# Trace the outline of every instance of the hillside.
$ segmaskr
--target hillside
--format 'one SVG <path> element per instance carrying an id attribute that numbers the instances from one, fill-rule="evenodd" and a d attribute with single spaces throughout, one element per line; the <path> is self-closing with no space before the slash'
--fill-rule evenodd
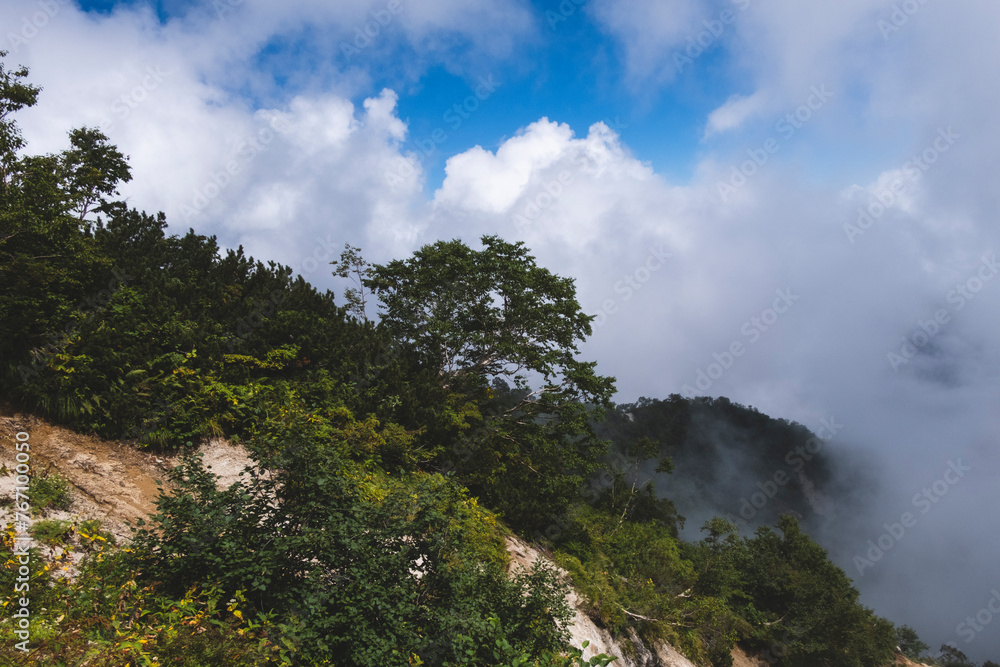
<path id="1" fill-rule="evenodd" d="M 66 509 L 50 509 L 43 514 L 46 521 L 66 521 L 78 526 L 84 522 L 96 520 L 121 543 L 127 543 L 132 535 L 129 525 L 148 517 L 162 488 L 169 494 L 171 487 L 165 473 L 180 463 L 176 455 L 141 452 L 126 444 L 80 434 L 37 417 L 17 412 L 8 405 L 0 405 L 0 469 L 13 470 L 15 466 L 14 435 L 18 432 L 31 432 L 35 469 L 62 476 L 68 483 L 70 501 Z M 619 658 L 618 665 L 661 665 L 665 667 L 693 667 L 692 663 L 667 644 L 661 644 L 653 654 L 635 637 L 629 644 L 639 647 L 640 654 L 635 657 L 604 629 L 600 628 L 585 614 L 577 593 L 570 591 L 568 598 L 575 614 L 569 628 L 571 645 L 589 644 L 582 656 L 588 659 L 602 653 Z M 236 481 L 239 473 L 251 463 L 245 451 L 222 440 L 214 440 L 200 448 L 206 467 L 219 476 L 218 485 L 223 488 Z M 507 542 L 511 570 L 529 570 L 536 560 L 551 560 L 517 536 L 509 536 Z M 74 577 L 82 552 L 55 547 L 49 554 L 52 562 L 67 568 L 64 576 Z M 13 497 L 14 475 L 0 476 L 0 496 Z M 6 524 L 14 521 L 12 507 L 0 508 L 0 522 Z M 46 547 L 35 539 L 33 547 Z M 63 552 L 71 557 L 61 559 Z"/>
<path id="2" fill-rule="evenodd" d="M 68 509 L 47 511 L 44 517 L 56 520 L 100 520 L 103 528 L 122 541 L 132 538 L 129 524 L 134 525 L 137 519 L 146 519 L 155 509 L 155 501 L 160 492 L 160 483 L 166 482 L 164 489 L 171 489 L 166 472 L 180 463 L 174 454 L 157 454 L 141 451 L 125 443 L 81 434 L 38 417 L 15 411 L 9 404 L 0 404 L 0 436 L 4 445 L 0 450 L 0 465 L 10 471 L 16 467 L 14 437 L 17 432 L 31 432 L 34 475 L 56 474 L 68 481 L 72 502 Z M 245 451 L 222 440 L 213 440 L 200 448 L 207 466 L 220 477 L 220 484 L 227 485 L 236 480 L 237 475 L 249 462 Z M 0 476 L 0 496 L 13 497 L 15 480 L 13 475 Z M 0 522 L 13 522 L 13 510 L 10 506 L 0 508 Z"/>
<path id="3" fill-rule="evenodd" d="M 141 452 L 126 444 L 80 434 L 37 417 L 16 412 L 8 405 L 0 405 L 0 465 L 12 470 L 16 465 L 12 444 L 16 432 L 31 432 L 36 466 L 47 474 L 60 474 L 68 483 L 71 502 L 66 509 L 52 509 L 43 514 L 47 521 L 68 521 L 78 525 L 86 521 L 96 520 L 121 543 L 127 543 L 131 536 L 129 525 L 153 512 L 161 487 L 169 493 L 171 486 L 166 480 L 166 471 L 181 463 L 176 455 Z M 587 614 L 579 593 L 571 590 L 568 597 L 575 616 L 568 627 L 572 646 L 589 643 L 582 656 L 588 659 L 602 653 L 619 658 L 616 664 L 623 666 L 695 667 L 666 642 L 647 649 L 635 634 L 618 640 L 594 622 Z M 251 463 L 245 450 L 221 440 L 214 440 L 201 447 L 206 467 L 219 476 L 218 485 L 224 488 L 237 480 L 239 472 Z M 537 559 L 552 561 L 536 548 L 515 536 L 506 537 L 511 571 L 528 570 Z M 733 647 L 733 667 L 762 667 L 771 663 L 749 657 L 741 648 Z M 61 548 L 51 551 L 52 560 L 70 568 L 65 576 L 73 576 L 82 553 L 67 550 L 73 557 L 60 562 Z M 13 495 L 13 475 L 0 477 L 0 495 Z M 14 521 L 11 508 L 1 508 L 0 523 Z M 915 667 L 919 665 L 899 656 L 896 664 Z"/>
<path id="4" fill-rule="evenodd" d="M 654 460 L 640 468 L 642 473 L 653 478 L 658 493 L 670 498 L 681 515 L 708 518 L 720 514 L 738 525 L 752 527 L 774 524 L 783 513 L 792 513 L 806 525 L 829 516 L 835 505 L 850 505 L 850 490 L 835 483 L 827 443 L 837 435 L 836 424 L 831 432 L 823 425 L 818 435 L 800 424 L 771 417 L 722 397 L 689 399 L 674 395 L 662 400 L 644 398 L 635 403 L 618 405 L 596 429 L 600 435 L 616 444 L 612 456 L 625 454 L 629 444 L 646 437 L 656 444 L 657 457 L 671 457 L 675 475 L 656 474 Z"/>

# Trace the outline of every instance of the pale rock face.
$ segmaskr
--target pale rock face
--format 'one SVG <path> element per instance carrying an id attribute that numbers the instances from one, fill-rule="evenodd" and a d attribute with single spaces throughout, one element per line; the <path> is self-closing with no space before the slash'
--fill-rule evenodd
<path id="1" fill-rule="evenodd" d="M 590 643 L 584 650 L 583 657 L 588 659 L 602 653 L 619 659 L 612 663 L 612 667 L 696 667 L 693 663 L 683 656 L 668 644 L 657 644 L 655 653 L 643 644 L 634 631 L 630 631 L 630 637 L 617 640 L 606 630 L 597 626 L 582 610 L 583 602 L 575 591 L 571 591 L 567 599 L 575 615 L 569 629 L 571 636 L 570 644 L 580 648 L 585 640 Z M 511 569 L 528 568 L 539 558 L 545 559 L 561 576 L 569 576 L 566 571 L 558 567 L 538 551 L 523 541 L 515 537 L 507 537 L 507 549 L 511 557 Z M 622 646 L 623 641 L 632 641 L 634 658 L 623 655 Z"/>

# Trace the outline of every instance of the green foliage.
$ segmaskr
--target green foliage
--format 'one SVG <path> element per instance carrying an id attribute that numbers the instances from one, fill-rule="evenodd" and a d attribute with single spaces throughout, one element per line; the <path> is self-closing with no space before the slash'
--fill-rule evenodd
<path id="1" fill-rule="evenodd" d="M 556 555 L 557 561 L 570 572 L 575 587 L 587 601 L 587 611 L 597 622 L 618 634 L 625 634 L 626 628 L 637 625 L 641 635 L 650 640 L 668 640 L 695 660 L 704 660 L 716 665 L 728 665 L 729 653 L 735 641 L 746 634 L 749 626 L 729 609 L 724 598 L 707 595 L 692 596 L 698 580 L 695 564 L 683 556 L 683 546 L 669 526 L 659 521 L 621 521 L 621 515 L 596 508 L 579 507 L 571 514 L 572 522 Z"/>
<path id="2" fill-rule="evenodd" d="M 355 286 L 346 289 L 344 294 L 347 305 L 347 311 L 359 319 L 367 322 L 368 318 L 366 309 L 367 303 L 366 283 L 371 273 L 371 264 L 363 259 L 358 248 L 345 243 L 345 249 L 338 260 L 330 261 L 336 268 L 332 274 L 345 279 L 350 278 Z"/>
<path id="3" fill-rule="evenodd" d="M 596 459 L 606 446 L 593 432 L 592 423 L 613 394 L 613 379 L 596 375 L 593 364 L 576 361 L 577 343 L 591 333 L 591 317 L 581 312 L 572 279 L 561 278 L 538 266 L 522 243 L 508 243 L 495 236 L 482 237 L 483 250 L 473 250 L 457 239 L 422 247 L 411 258 L 374 266 L 365 284 L 379 297 L 383 311 L 381 326 L 396 340 L 412 348 L 417 362 L 435 376 L 442 390 L 459 394 L 452 402 L 460 404 L 465 396 L 479 404 L 481 418 L 467 411 L 469 431 L 458 439 L 459 460 L 449 455 L 439 462 L 445 469 L 457 471 L 462 482 L 520 530 L 540 530 L 569 506 L 582 482 L 597 468 Z M 529 372 L 540 378 L 538 388 L 528 387 Z"/>
<path id="4" fill-rule="evenodd" d="M 925 651 L 929 649 L 928 645 L 921 641 L 915 630 L 911 627 L 907 625 L 903 625 L 896 628 L 896 642 L 899 649 L 903 654 L 912 660 L 918 660 L 921 654 Z"/>
<path id="5" fill-rule="evenodd" d="M 34 539 L 42 544 L 49 546 L 59 546 L 67 543 L 73 532 L 73 525 L 71 521 L 57 520 L 45 520 L 34 522 L 30 528 L 30 533 Z"/>
<path id="6" fill-rule="evenodd" d="M 92 209 L 99 212 L 108 212 L 110 203 L 103 198 L 118 193 L 118 184 L 131 181 L 131 171 L 124 156 L 113 146 L 108 143 L 108 137 L 96 129 L 81 128 L 73 130 L 70 134 L 71 149 L 63 153 L 61 161 L 62 177 L 65 183 L 65 190 L 74 212 L 80 221 L 85 220 L 87 215 Z"/>
<path id="7" fill-rule="evenodd" d="M 0 624 L 0 658 L 6 666 L 17 667 L 39 664 L 112 667 L 123 665 L 158 667 L 165 664 L 198 667 L 208 665 L 256 665 L 260 667 L 291 666 L 293 649 L 281 639 L 287 629 L 265 617 L 256 622 L 243 618 L 242 595 L 238 593 L 226 603 L 217 589 L 192 590 L 176 600 L 152 595 L 150 588 L 140 588 L 131 580 L 111 571 L 96 557 L 85 563 L 76 583 L 54 578 L 40 591 L 41 583 L 32 588 L 33 600 L 51 605 L 32 615 L 30 650 L 27 654 L 16 649 L 17 638 L 8 624 Z M 110 558 L 118 564 L 120 559 Z"/>
<path id="8" fill-rule="evenodd" d="M 57 472 L 46 469 L 31 476 L 29 482 L 28 495 L 31 500 L 32 511 L 45 513 L 49 509 L 68 510 L 73 498 L 69 489 L 69 482 Z"/>
<path id="9" fill-rule="evenodd" d="M 35 106 L 40 88 L 22 82 L 28 75 L 28 68 L 21 67 L 11 70 L 4 65 L 3 60 L 8 55 L 7 51 L 0 50 L 0 185 L 3 189 L 3 194 L 7 195 L 7 187 L 12 167 L 17 158 L 16 153 L 25 145 L 17 126 L 9 117 L 10 114 L 26 107 Z M 5 239 L 0 235 L 0 242 Z"/>
<path id="10" fill-rule="evenodd" d="M 975 667 L 975 663 L 969 660 L 967 656 L 957 648 L 942 643 L 940 650 L 940 656 L 937 661 L 944 667 Z"/>
<path id="11" fill-rule="evenodd" d="M 549 379 L 575 366 L 572 357 L 578 341 L 591 333 L 591 317 L 581 313 L 571 278 L 561 278 L 536 265 L 523 243 L 510 244 L 494 236 L 483 236 L 483 251 L 476 251 L 457 240 L 424 246 L 411 259 L 375 266 L 366 284 L 377 294 L 384 308 L 383 323 L 396 338 L 413 344 L 429 366 L 438 372 L 445 384 L 452 384 L 468 377 L 505 377 L 518 380 L 522 371 L 540 372 L 547 384 Z"/>
<path id="12" fill-rule="evenodd" d="M 513 646 L 511 656 L 560 649 L 565 638 L 560 626 L 568 617 L 563 588 L 550 570 L 538 569 L 509 579 L 504 572 L 506 555 L 496 520 L 440 475 L 415 474 L 396 478 L 364 469 L 341 458 L 342 445 L 317 439 L 284 444 L 270 459 L 259 457 L 260 467 L 247 470 L 243 481 L 225 490 L 215 489 L 215 478 L 191 458 L 171 475 L 179 489 L 159 500 L 153 528 L 140 530 L 135 539 L 137 568 L 172 597 L 198 582 L 218 584 L 225 592 L 245 587 L 248 602 L 260 612 L 273 610 L 295 627 L 293 638 L 301 661 L 315 662 L 327 659 L 348 664 L 403 664 L 401 656 L 435 655 L 459 664 L 490 664 L 489 648 L 502 638 Z M 475 649 L 469 657 L 465 643 Z"/>
<path id="13" fill-rule="evenodd" d="M 894 626 L 858 603 L 858 593 L 844 572 L 829 561 L 824 550 L 803 533 L 795 519 L 785 514 L 778 523 L 783 535 L 779 536 L 767 527 L 759 528 L 755 537 L 745 542 L 745 551 L 741 556 L 740 570 L 745 581 L 742 592 L 745 601 L 736 608 L 755 627 L 748 644 L 761 651 L 781 643 L 785 648 L 782 664 L 794 667 L 801 665 L 882 665 L 893 659 L 896 638 Z M 784 641 L 781 634 L 801 628 L 792 640 Z"/>

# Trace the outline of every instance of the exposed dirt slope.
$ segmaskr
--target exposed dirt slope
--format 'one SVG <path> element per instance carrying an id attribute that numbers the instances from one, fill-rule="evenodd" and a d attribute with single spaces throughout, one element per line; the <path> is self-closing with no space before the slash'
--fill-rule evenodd
<path id="1" fill-rule="evenodd" d="M 747 654 L 739 647 L 735 647 L 732 652 L 733 662 L 733 667 L 766 667 L 770 664 L 763 660 L 752 657 Z"/>
<path id="2" fill-rule="evenodd" d="M 12 497 L 15 485 L 15 436 L 20 430 L 29 434 L 32 475 L 47 471 L 57 471 L 70 482 L 73 501 L 68 511 L 50 511 L 41 519 L 101 519 L 103 529 L 111 532 L 119 539 L 126 539 L 132 535 L 127 523 L 145 517 L 155 509 L 154 502 L 160 491 L 158 479 L 167 487 L 167 471 L 179 462 L 177 458 L 144 452 L 122 443 L 79 434 L 29 415 L 18 413 L 0 403 L 0 466 L 5 466 L 9 474 L 0 474 L 0 497 Z M 220 484 L 229 485 L 249 461 L 246 451 L 220 440 L 207 443 L 202 449 L 205 463 L 216 474 L 221 476 Z M 0 508 L 0 523 L 13 521 L 12 507 Z"/>

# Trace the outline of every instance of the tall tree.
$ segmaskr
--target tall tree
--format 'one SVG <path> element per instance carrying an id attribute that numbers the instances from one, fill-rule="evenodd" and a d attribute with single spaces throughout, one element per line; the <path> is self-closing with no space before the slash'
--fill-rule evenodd
<path id="1" fill-rule="evenodd" d="M 366 322 L 368 321 L 366 306 L 367 302 L 367 295 L 365 283 L 371 273 L 371 264 L 362 257 L 360 248 L 354 247 L 349 244 L 345 244 L 345 248 L 339 259 L 330 262 L 335 268 L 333 275 L 343 278 L 349 278 L 357 286 L 347 288 L 344 293 L 347 308 L 348 312 Z"/>
<path id="2" fill-rule="evenodd" d="M 921 641 L 916 631 L 911 627 L 907 625 L 903 625 L 896 628 L 897 646 L 902 653 L 912 660 L 918 660 L 921 654 L 929 648 L 927 644 Z"/>
<path id="3" fill-rule="evenodd" d="M 440 377 L 444 387 L 468 381 L 477 383 L 498 377 L 514 381 L 518 387 L 527 387 L 526 373 L 538 374 L 544 386 L 536 394 L 555 391 L 553 381 L 559 378 L 573 383 L 582 394 L 598 400 L 609 395 L 610 380 L 586 372 L 588 365 L 576 361 L 577 344 L 592 333 L 591 322 L 594 318 L 583 313 L 576 299 L 573 279 L 559 277 L 538 266 L 522 242 L 511 244 L 495 236 L 483 236 L 483 250 L 473 250 L 459 240 L 443 241 L 419 249 L 412 258 L 375 266 L 366 284 L 377 294 L 383 305 L 382 323 L 399 339 L 410 342 Z"/>
<path id="4" fill-rule="evenodd" d="M 108 137 L 98 130 L 84 127 L 72 130 L 70 134 L 71 148 L 61 154 L 61 165 L 66 192 L 74 212 L 82 223 L 90 211 L 107 212 L 108 202 L 107 197 L 118 193 L 118 184 L 131 181 L 131 172 L 125 156 L 109 143 Z"/>
<path id="5" fill-rule="evenodd" d="M 466 484 L 521 529 L 545 527 L 574 499 L 585 477 L 595 470 L 604 444 L 593 432 L 592 423 L 610 403 L 615 379 L 596 375 L 594 363 L 577 361 L 578 343 L 591 333 L 592 316 L 584 315 L 576 299 L 573 279 L 560 277 L 537 265 L 523 243 L 508 243 L 495 236 L 483 236 L 481 250 L 472 249 L 459 240 L 443 241 L 419 249 L 412 258 L 374 266 L 368 284 L 382 304 L 381 326 L 412 349 L 419 363 L 436 376 L 441 389 L 473 398 L 487 416 L 455 456 L 442 461 L 443 467 L 458 470 Z"/>
<path id="6" fill-rule="evenodd" d="M 0 185 L 6 195 L 11 168 L 17 157 L 17 151 L 25 145 L 17 126 L 9 116 L 21 108 L 34 106 L 41 88 L 21 82 L 28 76 L 28 68 L 20 67 L 14 70 L 9 70 L 4 66 L 3 59 L 8 55 L 7 51 L 0 50 Z"/>
<path id="7" fill-rule="evenodd" d="M 56 156 L 19 156 L 18 151 L 26 146 L 11 114 L 36 103 L 39 88 L 21 81 L 27 76 L 27 69 L 7 70 L 0 61 L 0 243 L 0 321 L 4 326 L 4 334 L 0 339 L 0 385 L 17 385 L 33 377 L 55 359 L 79 330 L 79 324 L 101 307 L 100 298 L 111 279 L 110 262 L 98 252 L 92 238 L 76 219 L 68 214 L 67 192 L 71 186 L 64 180 L 63 160 Z"/>

